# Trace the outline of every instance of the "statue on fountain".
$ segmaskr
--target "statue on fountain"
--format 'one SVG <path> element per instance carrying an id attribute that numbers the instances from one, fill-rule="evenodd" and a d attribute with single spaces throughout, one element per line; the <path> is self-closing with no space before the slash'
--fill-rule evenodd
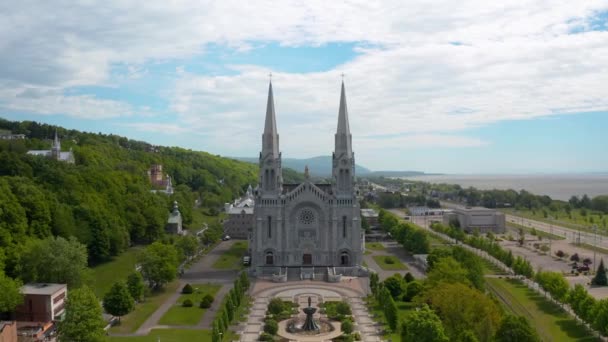
<path id="1" fill-rule="evenodd" d="M 303 327 L 302 325 L 302 330 L 305 331 L 319 331 L 320 329 L 317 323 L 316 323 L 313 318 L 313 314 L 318 310 L 315 308 L 311 307 L 311 298 L 309 295 L 308 300 L 308 307 L 303 309 L 303 311 L 306 315 L 306 317 Z"/>

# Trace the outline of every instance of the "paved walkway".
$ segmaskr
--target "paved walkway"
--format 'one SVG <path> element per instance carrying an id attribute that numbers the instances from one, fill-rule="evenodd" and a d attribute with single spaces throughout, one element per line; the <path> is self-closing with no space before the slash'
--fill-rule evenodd
<path id="1" fill-rule="evenodd" d="M 179 285 L 174 293 L 163 303 L 156 310 L 133 334 L 110 334 L 117 336 L 134 336 L 147 335 L 152 329 L 165 328 L 194 329 L 209 329 L 223 299 L 232 287 L 235 279 L 238 274 L 238 270 L 216 270 L 211 267 L 218 259 L 223 254 L 234 244 L 234 240 L 220 242 L 216 247 L 185 271 L 179 280 Z M 222 286 L 216 295 L 211 308 L 206 311 L 200 321 L 196 326 L 181 326 L 177 327 L 157 324 L 163 315 L 176 303 L 181 293 L 182 288 L 187 283 L 208 283 L 217 284 Z"/>
<path id="2" fill-rule="evenodd" d="M 386 242 L 380 242 L 385 248 L 385 250 L 377 250 L 367 249 L 371 254 L 364 255 L 363 258 L 367 265 L 379 275 L 380 280 L 383 280 L 397 273 L 401 274 L 402 276 L 409 272 L 417 279 L 422 279 L 427 278 L 425 274 L 418 266 L 415 262 L 414 258 L 406 252 L 404 248 L 398 243 L 394 241 L 390 241 Z M 396 257 L 409 268 L 406 270 L 383 270 L 376 262 L 372 256 L 391 255 Z"/>

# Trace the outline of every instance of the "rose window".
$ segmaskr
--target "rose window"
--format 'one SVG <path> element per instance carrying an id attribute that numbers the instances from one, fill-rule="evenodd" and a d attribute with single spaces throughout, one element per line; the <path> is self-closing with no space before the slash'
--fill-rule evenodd
<path id="1" fill-rule="evenodd" d="M 299 218 L 299 222 L 302 224 L 309 225 L 313 224 L 315 220 L 315 216 L 311 209 L 303 209 L 300 213 Z"/>

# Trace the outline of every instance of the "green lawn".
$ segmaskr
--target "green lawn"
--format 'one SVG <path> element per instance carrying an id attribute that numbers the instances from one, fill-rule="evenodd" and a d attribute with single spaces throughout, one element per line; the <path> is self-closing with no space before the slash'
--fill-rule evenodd
<path id="1" fill-rule="evenodd" d="M 480 259 L 482 263 L 483 272 L 484 274 L 493 275 L 506 275 L 507 273 L 500 268 L 489 261 L 483 258 L 480 258 Z"/>
<path id="2" fill-rule="evenodd" d="M 97 296 L 101 299 L 116 281 L 121 280 L 126 281 L 128 275 L 135 271 L 135 266 L 137 262 L 137 255 L 141 248 L 142 247 L 133 247 L 124 252 L 110 261 L 91 268 L 92 272 L 92 288 Z"/>
<path id="3" fill-rule="evenodd" d="M 215 295 L 221 287 L 220 285 L 204 284 L 191 284 L 194 289 L 194 293 L 190 294 L 182 294 L 174 305 L 163 315 L 159 321 L 159 324 L 168 325 L 195 325 L 199 323 L 203 315 L 207 309 L 203 309 L 199 307 L 201 299 L 207 294 Z M 186 299 L 190 299 L 193 303 L 194 307 L 183 307 L 182 304 Z"/>
<path id="4" fill-rule="evenodd" d="M 121 324 L 113 327 L 110 330 L 111 333 L 131 333 L 137 330 L 146 320 L 151 315 L 157 310 L 160 305 L 168 299 L 177 289 L 179 283 L 177 280 L 165 286 L 165 288 L 162 292 L 154 293 L 142 303 L 136 305 L 135 310 L 127 315 L 121 318 Z"/>
<path id="5" fill-rule="evenodd" d="M 591 228 L 595 223 L 599 228 L 598 233 L 606 235 L 608 232 L 606 229 L 608 226 L 608 220 L 598 212 L 587 210 L 587 215 L 583 217 L 581 209 L 573 209 L 569 216 L 565 211 L 553 212 L 547 209 L 543 210 L 541 209 L 533 210 L 520 210 L 516 211 L 513 209 L 499 209 L 502 211 L 509 214 L 535 220 L 557 225 L 577 230 L 578 229 L 591 232 Z M 550 219 L 551 216 L 555 219 Z M 545 211 L 547 215 L 545 218 Z"/>
<path id="6" fill-rule="evenodd" d="M 208 342 L 212 342 L 212 334 L 210 330 L 198 330 L 186 329 L 182 330 L 178 329 L 152 329 L 148 335 L 144 336 L 120 337 L 111 336 L 107 337 L 107 342 L 156 342 L 160 341 L 165 342 L 178 342 L 187 341 Z M 231 341 L 236 340 L 237 336 L 233 333 L 227 331 L 227 336 L 224 336 L 224 341 Z"/>
<path id="7" fill-rule="evenodd" d="M 249 244 L 245 241 L 237 241 L 212 265 L 213 268 L 218 269 L 242 269 L 242 257 L 246 252 Z"/>
<path id="8" fill-rule="evenodd" d="M 523 226 L 519 224 L 510 222 L 507 222 L 507 226 L 512 228 L 516 230 L 523 229 L 526 234 L 530 235 L 534 235 L 540 237 L 544 239 L 559 240 L 565 240 L 565 238 L 566 237 L 555 234 L 553 234 L 539 230 L 534 230 L 530 227 L 526 226 Z"/>
<path id="9" fill-rule="evenodd" d="M 378 255 L 376 256 L 372 256 L 375 261 L 379 266 L 381 268 L 384 270 L 408 270 L 407 266 L 402 263 L 398 258 L 394 256 L 382 255 Z M 389 261 L 389 263 L 386 262 Z"/>
<path id="10" fill-rule="evenodd" d="M 371 250 L 373 250 L 382 251 L 386 249 L 383 244 L 382 244 L 378 242 L 367 242 L 369 243 L 365 243 L 365 248 Z"/>
<path id="11" fill-rule="evenodd" d="M 579 244 L 571 243 L 571 245 L 577 246 L 588 250 L 597 252 L 599 253 L 608 254 L 608 249 L 603 248 L 598 246 L 590 245 L 592 244 L 582 243 Z"/>
<path id="12" fill-rule="evenodd" d="M 518 280 L 511 280 L 495 278 L 486 278 L 486 283 L 491 291 L 498 297 L 507 310 L 516 314 L 526 317 L 537 331 L 540 337 L 545 341 L 599 341 L 583 326 L 578 323 L 557 305 L 553 304 L 542 296 L 531 290 Z"/>

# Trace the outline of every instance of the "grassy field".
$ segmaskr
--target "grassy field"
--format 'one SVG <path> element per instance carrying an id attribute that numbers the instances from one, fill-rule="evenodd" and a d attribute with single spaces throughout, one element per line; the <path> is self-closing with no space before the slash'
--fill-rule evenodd
<path id="1" fill-rule="evenodd" d="M 573 229 L 581 229 L 585 231 L 591 231 L 590 227 L 595 224 L 601 229 L 598 229 L 598 233 L 608 234 L 608 220 L 598 212 L 592 212 L 591 210 L 587 210 L 587 215 L 583 216 L 581 209 L 573 209 L 569 216 L 565 211 L 553 212 L 547 209 L 545 210 L 539 209 L 534 211 L 530 210 L 520 210 L 516 211 L 513 209 L 499 209 L 502 211 L 509 214 L 535 220 L 557 225 Z M 545 213 L 547 214 L 545 218 Z"/>
<path id="2" fill-rule="evenodd" d="M 379 266 L 381 268 L 384 270 L 408 270 L 407 266 L 402 263 L 398 258 L 394 256 L 382 255 L 378 255 L 376 256 L 372 256 L 375 261 Z M 389 263 L 386 262 L 389 261 Z"/>
<path id="3" fill-rule="evenodd" d="M 155 293 L 148 297 L 146 299 L 143 303 L 137 304 L 134 311 L 121 318 L 121 324 L 113 327 L 110 330 L 111 333 L 131 333 L 137 330 L 146 320 L 151 315 L 157 310 L 160 305 L 168 299 L 177 289 L 179 283 L 177 280 L 165 286 L 164 291 Z"/>
<path id="4" fill-rule="evenodd" d="M 369 243 L 365 243 L 365 248 L 369 250 L 373 250 L 382 251 L 386 249 L 381 243 L 377 242 L 367 242 Z"/>
<path id="5" fill-rule="evenodd" d="M 194 289 L 194 293 L 190 294 L 182 294 L 174 305 L 163 315 L 159 321 L 159 324 L 168 325 L 195 325 L 199 323 L 203 315 L 207 310 L 199 307 L 200 302 L 206 294 L 211 294 L 213 297 L 218 292 L 221 286 L 220 285 L 204 284 L 191 284 Z M 193 307 L 183 307 L 182 304 L 186 299 L 190 299 L 193 303 Z"/>
<path id="6" fill-rule="evenodd" d="M 543 341 L 599 341 L 583 326 L 578 323 L 572 318 L 559 306 L 549 301 L 542 296 L 529 289 L 522 283 L 518 280 L 511 280 L 495 278 L 486 278 L 486 283 L 488 287 L 500 300 L 507 310 L 516 314 L 526 317 L 537 331 Z"/>
<path id="7" fill-rule="evenodd" d="M 553 234 L 539 230 L 533 230 L 532 228 L 518 224 L 510 222 L 507 222 L 507 226 L 517 231 L 521 228 L 526 234 L 538 236 L 542 237 L 544 239 L 559 240 L 563 240 L 566 238 L 564 237 L 559 235 Z"/>
<path id="8" fill-rule="evenodd" d="M 603 248 L 598 246 L 590 245 L 592 244 L 582 243 L 579 244 L 571 243 L 571 245 L 583 248 L 588 250 L 597 252 L 599 253 L 608 254 L 608 249 Z"/>
<path id="9" fill-rule="evenodd" d="M 208 342 L 212 342 L 212 334 L 210 330 L 194 330 L 190 329 L 186 330 L 174 329 L 152 329 L 148 335 L 144 336 L 121 337 L 109 336 L 107 339 L 108 342 L 156 342 L 160 341 L 165 342 L 178 342 L 187 341 Z M 236 340 L 237 336 L 228 331 L 226 337 L 225 335 L 223 341 L 231 341 Z"/>
<path id="10" fill-rule="evenodd" d="M 237 241 L 212 265 L 213 268 L 218 269 L 242 269 L 242 257 L 246 252 L 249 244 L 245 241 Z"/>
<path id="11" fill-rule="evenodd" d="M 97 296 L 100 298 L 107 292 L 116 281 L 121 280 L 126 281 L 128 275 L 134 272 L 137 261 L 137 255 L 141 248 L 142 247 L 133 247 L 124 252 L 113 260 L 99 265 L 91 269 L 92 271 L 92 288 Z"/>

